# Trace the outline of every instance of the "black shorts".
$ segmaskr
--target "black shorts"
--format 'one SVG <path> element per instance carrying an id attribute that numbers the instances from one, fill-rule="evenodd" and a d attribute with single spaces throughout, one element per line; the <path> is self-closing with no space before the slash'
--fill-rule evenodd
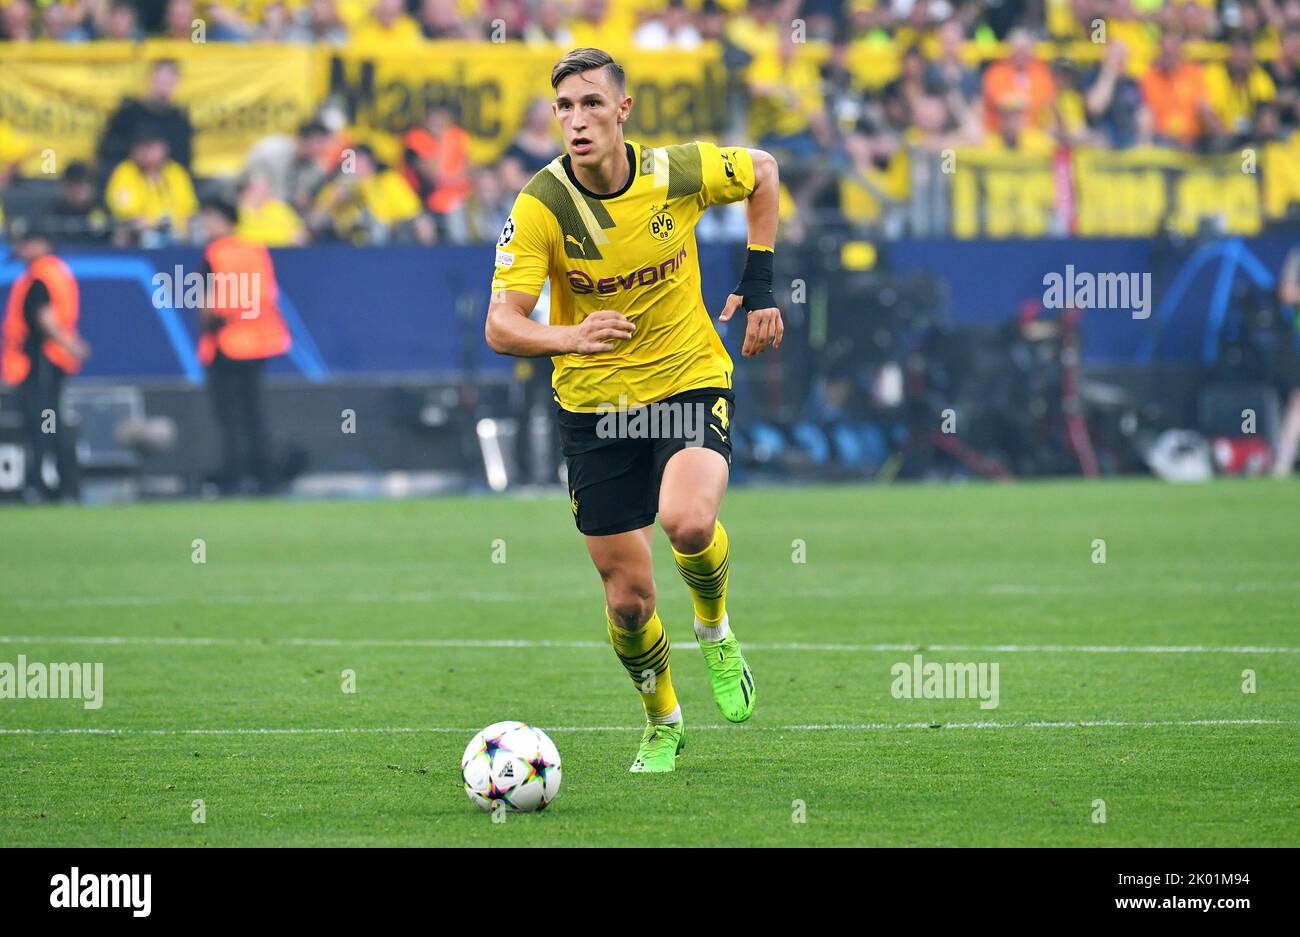
<path id="1" fill-rule="evenodd" d="M 734 412 L 734 394 L 730 389 L 705 388 L 682 392 L 657 403 L 630 410 L 601 413 L 577 413 L 557 408 L 561 445 L 567 464 L 571 503 L 578 529 L 585 535 L 604 536 L 639 529 L 653 523 L 657 513 L 661 476 L 670 457 L 685 448 L 698 447 L 715 450 L 731 461 L 731 422 Z"/>

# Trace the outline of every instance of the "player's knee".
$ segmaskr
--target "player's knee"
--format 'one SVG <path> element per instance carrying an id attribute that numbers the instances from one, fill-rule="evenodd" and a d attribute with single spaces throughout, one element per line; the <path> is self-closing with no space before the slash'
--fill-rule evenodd
<path id="1" fill-rule="evenodd" d="M 655 602 L 654 590 L 629 586 L 616 586 L 607 589 L 607 603 L 615 626 L 624 630 L 635 631 L 644 626 L 654 612 Z"/>
<path id="2" fill-rule="evenodd" d="M 697 554 L 708 548 L 714 537 L 716 528 L 716 518 L 710 513 L 703 511 L 681 511 L 661 516 L 661 522 L 665 532 L 673 546 L 680 554 Z"/>

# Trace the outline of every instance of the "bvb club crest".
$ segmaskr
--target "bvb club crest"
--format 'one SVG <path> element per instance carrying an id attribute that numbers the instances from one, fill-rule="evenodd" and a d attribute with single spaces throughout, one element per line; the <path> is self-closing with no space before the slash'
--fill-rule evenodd
<path id="1" fill-rule="evenodd" d="M 651 236 L 657 240 L 664 241 L 670 238 L 675 230 L 675 223 L 673 217 L 666 211 L 661 210 L 655 213 L 649 222 L 648 229 Z"/>

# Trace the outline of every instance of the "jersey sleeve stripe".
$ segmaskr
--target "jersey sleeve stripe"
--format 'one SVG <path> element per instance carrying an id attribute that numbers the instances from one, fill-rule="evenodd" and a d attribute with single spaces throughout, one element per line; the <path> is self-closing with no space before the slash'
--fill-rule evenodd
<path id="1" fill-rule="evenodd" d="M 662 147 L 653 149 L 655 160 L 655 173 L 654 186 L 657 188 L 668 186 L 670 179 L 670 163 L 668 158 L 667 149 Z"/>
<path id="2" fill-rule="evenodd" d="M 655 155 L 655 149 L 647 147 L 641 147 L 640 151 L 639 170 L 639 175 L 651 175 L 655 173 L 656 160 Z"/>
<path id="3" fill-rule="evenodd" d="M 670 199 L 698 194 L 703 186 L 703 170 L 701 153 L 697 144 L 691 143 L 666 147 L 669 165 L 669 180 L 667 197 Z"/>

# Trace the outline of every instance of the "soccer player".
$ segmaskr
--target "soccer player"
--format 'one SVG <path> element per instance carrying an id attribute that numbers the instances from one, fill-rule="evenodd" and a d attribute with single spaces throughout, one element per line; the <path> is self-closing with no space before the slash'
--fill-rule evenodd
<path id="1" fill-rule="evenodd" d="M 745 272 L 718 319 L 726 323 L 743 304 L 748 316 L 742 354 L 749 357 L 780 345 L 784 326 L 772 292 L 772 262 L 778 214 L 778 167 L 768 152 L 696 142 L 652 149 L 624 139 L 623 128 L 634 102 L 626 93 L 624 71 L 605 51 L 581 47 L 566 54 L 553 68 L 554 108 L 567 152 L 538 172 L 519 195 L 498 242 L 492 298 L 486 321 L 486 341 L 499 354 L 554 357 L 553 386 L 575 520 L 604 584 L 608 637 L 642 698 L 647 720 L 632 772 L 672 772 L 685 740 L 682 715 L 670 678 L 670 644 L 657 611 L 651 547 L 656 513 L 672 545 L 676 565 L 693 597 L 696 636 L 709 670 L 714 699 L 727 720 L 748 720 L 755 704 L 755 684 L 725 612 L 729 558 L 728 534 L 716 518 L 729 476 L 733 414 L 732 365 L 702 299 L 694 227 L 708 205 L 747 200 L 749 250 Z M 529 318 L 547 277 L 551 282 L 549 325 Z"/>

